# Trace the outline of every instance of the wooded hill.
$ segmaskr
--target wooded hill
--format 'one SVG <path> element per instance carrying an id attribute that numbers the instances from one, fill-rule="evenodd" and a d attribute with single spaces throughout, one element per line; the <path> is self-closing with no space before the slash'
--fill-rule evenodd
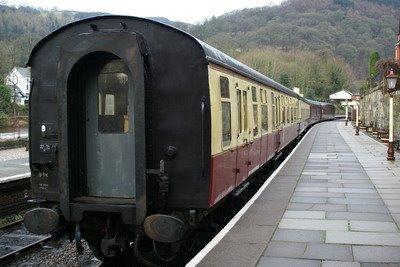
<path id="1" fill-rule="evenodd" d="M 394 57 L 394 49 L 400 16 L 400 0 L 288 0 L 277 6 L 256 8 L 240 10 L 207 20 L 203 24 L 192 27 L 189 31 L 194 35 L 289 87 L 297 86 L 301 88 L 306 97 L 327 101 L 330 94 L 342 89 L 358 92 L 367 90 L 373 77 L 376 58 Z"/>
<path id="2" fill-rule="evenodd" d="M 395 43 L 398 23 L 396 18 L 400 18 L 400 0 L 289 0 L 278 6 L 274 6 L 240 10 L 206 20 L 203 24 L 195 25 L 170 21 L 164 18 L 152 18 L 183 29 L 276 80 L 290 87 L 296 86 L 302 88 L 306 96 L 324 101 L 331 92 L 343 88 L 354 91 L 360 87 L 368 72 L 369 55 L 374 51 L 379 52 L 381 58 L 392 56 Z M 47 34 L 68 23 L 88 17 L 100 15 L 105 13 L 85 13 L 72 11 L 44 10 L 27 7 L 16 8 L 2 5 L 0 1 L 0 83 L 9 69 L 16 65 L 24 66 L 34 44 Z"/>
<path id="3" fill-rule="evenodd" d="M 313 51 L 319 54 L 326 53 L 341 57 L 350 64 L 358 77 L 362 78 L 367 72 L 367 62 L 371 52 L 378 51 L 382 57 L 393 56 L 400 15 L 400 0 L 373 0 L 369 1 L 357 0 L 288 0 L 279 6 L 256 8 L 237 11 L 218 17 L 213 17 L 202 24 L 194 27 L 191 32 L 200 38 L 227 51 L 234 51 L 238 49 L 242 51 L 250 50 L 256 47 L 265 46 L 280 47 L 285 50 L 292 49 L 299 49 Z"/>

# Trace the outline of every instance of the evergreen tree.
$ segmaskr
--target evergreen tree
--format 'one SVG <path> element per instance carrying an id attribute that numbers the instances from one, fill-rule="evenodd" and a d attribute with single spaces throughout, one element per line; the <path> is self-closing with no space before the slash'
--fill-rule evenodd
<path id="1" fill-rule="evenodd" d="M 377 75 L 378 75 L 379 71 L 376 65 L 377 61 L 381 60 L 380 59 L 380 56 L 378 52 L 376 51 L 375 51 L 370 54 L 369 63 L 369 76 L 372 81 Z"/>
<path id="2" fill-rule="evenodd" d="M 291 88 L 292 87 L 290 79 L 288 74 L 284 72 L 283 71 L 280 75 L 279 83 L 280 81 L 280 83 L 288 88 Z"/>
<path id="3" fill-rule="evenodd" d="M 6 115 L 10 110 L 12 106 L 12 93 L 9 87 L 3 84 L 0 84 L 0 118 L 6 116 Z"/>

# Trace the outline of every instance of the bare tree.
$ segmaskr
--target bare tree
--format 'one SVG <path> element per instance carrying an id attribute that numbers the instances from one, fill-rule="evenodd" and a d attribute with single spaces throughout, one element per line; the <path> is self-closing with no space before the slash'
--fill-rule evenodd
<path id="1" fill-rule="evenodd" d="M 11 72 L 10 75 L 9 77 L 8 75 L 8 82 L 13 85 L 13 124 L 12 122 L 14 133 L 17 132 L 18 134 L 18 140 L 20 137 L 20 131 L 19 114 L 17 114 L 16 105 L 17 105 L 16 101 L 18 92 L 17 91 L 18 77 L 15 73 Z"/>

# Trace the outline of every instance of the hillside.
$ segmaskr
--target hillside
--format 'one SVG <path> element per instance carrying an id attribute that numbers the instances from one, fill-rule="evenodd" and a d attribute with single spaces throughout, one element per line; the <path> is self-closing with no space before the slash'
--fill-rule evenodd
<path id="1" fill-rule="evenodd" d="M 42 10 L 29 7 L 20 7 L 18 8 L 0 5 L 0 58 L 2 59 L 0 63 L 0 84 L 6 73 L 14 66 L 23 66 L 26 62 L 32 48 L 39 40 L 51 32 L 68 23 L 86 18 L 105 14 L 103 13 L 90 13 L 71 11 L 59 11 L 55 10 L 49 11 Z"/>
<path id="2" fill-rule="evenodd" d="M 285 50 L 298 49 L 312 51 L 319 54 L 326 53 L 343 58 L 352 68 L 359 79 L 363 79 L 367 72 L 367 62 L 371 52 L 378 51 L 381 57 L 393 56 L 393 48 L 395 44 L 398 24 L 397 20 L 400 16 L 400 0 L 372 0 L 368 1 L 360 0 L 289 0 L 278 6 L 249 9 L 234 12 L 218 17 L 213 17 L 201 25 L 195 26 L 190 32 L 213 45 L 233 54 L 237 51 L 246 51 L 262 47 L 279 47 Z"/>

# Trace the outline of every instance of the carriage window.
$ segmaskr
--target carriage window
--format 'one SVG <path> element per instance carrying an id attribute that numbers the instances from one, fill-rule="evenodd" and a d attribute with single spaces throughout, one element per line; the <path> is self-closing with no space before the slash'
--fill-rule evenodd
<path id="1" fill-rule="evenodd" d="M 112 60 L 104 66 L 98 77 L 98 130 L 102 133 L 127 133 L 129 129 L 129 119 L 127 114 L 128 108 L 128 77 L 126 73 L 124 73 L 124 63 L 120 60 Z"/>
<path id="2" fill-rule="evenodd" d="M 254 104 L 253 107 L 254 124 L 254 128 L 253 135 L 256 136 L 258 135 L 258 104 Z"/>
<path id="3" fill-rule="evenodd" d="M 227 77 L 221 76 L 220 77 L 220 85 L 221 97 L 224 98 L 228 98 L 230 97 L 229 88 L 229 79 Z"/>
<path id="4" fill-rule="evenodd" d="M 275 102 L 274 93 L 271 92 L 272 109 L 272 121 L 273 127 L 274 129 L 276 124 L 275 120 L 276 116 L 275 109 Z"/>
<path id="5" fill-rule="evenodd" d="M 237 90 L 237 104 L 238 114 L 237 112 L 238 116 L 238 124 L 239 128 L 238 126 L 240 132 L 243 132 L 242 124 L 242 120 L 241 119 L 242 115 L 240 114 L 242 114 L 241 109 L 242 105 L 241 90 Z"/>
<path id="6" fill-rule="evenodd" d="M 229 146 L 231 143 L 231 103 L 229 102 L 222 102 L 222 131 L 223 147 Z"/>
<path id="7" fill-rule="evenodd" d="M 279 127 L 282 123 L 282 115 L 283 111 L 282 110 L 282 106 L 281 97 L 279 96 L 277 96 L 277 114 L 278 112 L 277 119 L 277 126 Z"/>
<path id="8" fill-rule="evenodd" d="M 106 94 L 105 97 L 105 115 L 115 115 L 115 107 L 114 102 L 115 98 L 113 94 Z"/>
<path id="9" fill-rule="evenodd" d="M 244 130 L 247 131 L 248 129 L 248 114 L 247 97 L 247 91 L 243 91 L 243 109 L 244 125 Z"/>
<path id="10" fill-rule="evenodd" d="M 252 91 L 252 100 L 253 102 L 257 102 L 257 92 L 255 87 L 253 86 L 251 87 Z"/>
<path id="11" fill-rule="evenodd" d="M 266 133 L 268 130 L 268 110 L 267 105 L 262 105 L 261 110 L 261 114 L 262 120 L 261 118 L 262 128 L 262 133 Z"/>

